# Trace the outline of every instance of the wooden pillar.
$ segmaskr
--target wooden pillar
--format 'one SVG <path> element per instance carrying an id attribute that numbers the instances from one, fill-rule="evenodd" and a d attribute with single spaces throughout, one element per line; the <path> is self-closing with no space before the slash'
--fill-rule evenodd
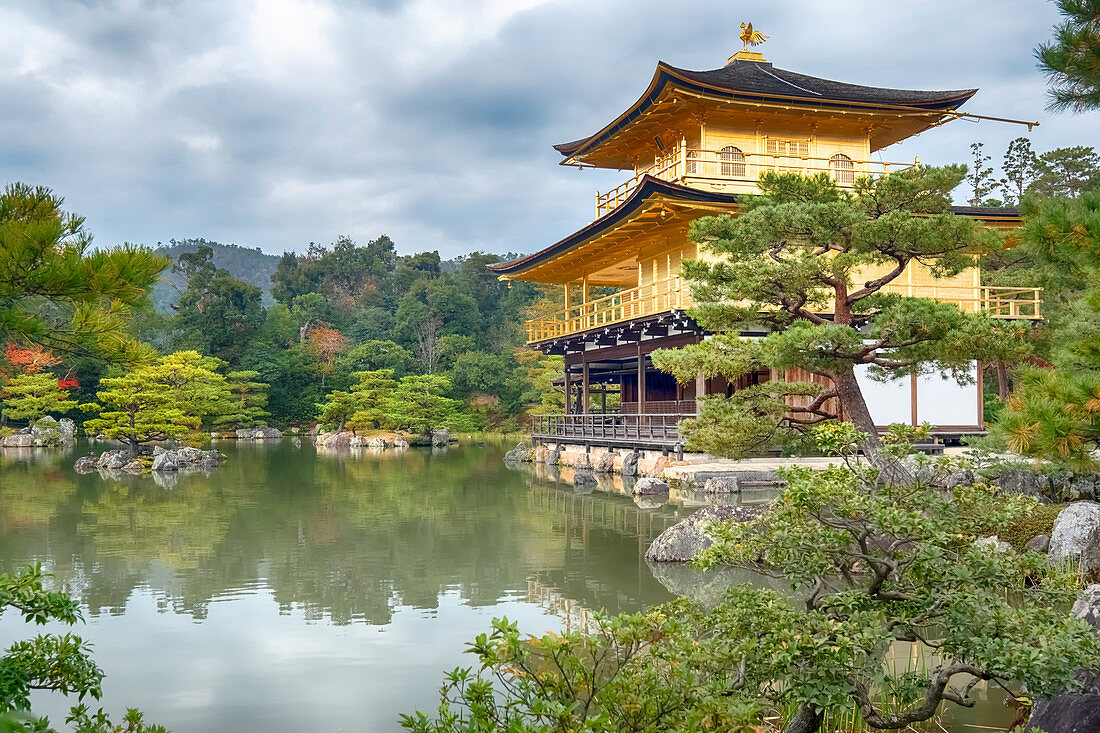
<path id="1" fill-rule="evenodd" d="M 580 414 L 589 414 L 590 410 L 590 386 L 589 382 L 590 376 L 589 363 L 586 361 L 582 361 L 582 374 L 581 397 L 582 401 Z"/>
<path id="2" fill-rule="evenodd" d="M 645 414 L 646 393 L 645 356 L 642 351 L 642 344 L 639 336 L 638 349 L 637 348 L 638 359 L 638 415 Z"/>
<path id="3" fill-rule="evenodd" d="M 696 406 L 696 413 L 697 415 L 701 414 L 703 407 L 703 397 L 705 396 L 706 388 L 706 381 L 704 373 L 700 371 L 697 375 L 695 384 Z"/>
<path id="4" fill-rule="evenodd" d="M 564 384 L 565 402 L 564 407 L 566 416 L 571 413 L 571 387 L 569 366 L 566 362 L 564 376 Z"/>

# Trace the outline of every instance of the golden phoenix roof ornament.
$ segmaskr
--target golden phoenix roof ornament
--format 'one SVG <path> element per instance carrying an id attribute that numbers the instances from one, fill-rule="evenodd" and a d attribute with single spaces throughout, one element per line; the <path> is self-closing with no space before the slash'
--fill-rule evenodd
<path id="1" fill-rule="evenodd" d="M 750 46 L 757 46 L 765 41 L 770 37 L 753 29 L 752 23 L 747 23 L 742 22 L 740 25 L 741 29 L 740 37 L 744 44 L 744 50 L 748 51 Z"/>

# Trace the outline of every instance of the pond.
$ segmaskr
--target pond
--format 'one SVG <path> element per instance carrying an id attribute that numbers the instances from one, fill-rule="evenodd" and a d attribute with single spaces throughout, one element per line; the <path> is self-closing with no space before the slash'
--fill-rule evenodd
<path id="1" fill-rule="evenodd" d="M 55 584 L 81 600 L 88 623 L 77 632 L 93 643 L 96 660 L 107 673 L 103 706 L 115 713 L 134 705 L 174 732 L 396 731 L 398 713 L 433 709 L 443 671 L 475 661 L 462 650 L 496 615 L 518 620 L 524 632 L 538 633 L 581 622 L 592 608 L 625 613 L 673 598 L 673 591 L 699 586 L 700 574 L 684 567 L 651 571 L 641 556 L 654 536 L 695 509 L 696 498 L 679 496 L 671 503 L 633 500 L 612 483 L 584 496 L 552 473 L 506 469 L 501 460 L 505 447 L 490 445 L 431 450 L 326 453 L 286 442 L 217 444 L 229 459 L 212 473 L 161 477 L 76 475 L 71 464 L 88 446 L 71 453 L 37 450 L 0 452 L 0 569 L 37 561 L 55 575 Z M 34 632 L 10 612 L 0 619 L 3 646 Z M 69 705 L 60 695 L 36 697 L 36 709 L 60 724 Z"/>

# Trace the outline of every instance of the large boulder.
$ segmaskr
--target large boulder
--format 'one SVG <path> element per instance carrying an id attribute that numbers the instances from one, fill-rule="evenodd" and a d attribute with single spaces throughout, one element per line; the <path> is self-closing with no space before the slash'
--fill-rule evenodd
<path id="1" fill-rule="evenodd" d="M 507 463 L 516 463 L 529 461 L 531 450 L 527 443 L 521 442 L 512 449 L 506 452 L 503 459 Z"/>
<path id="2" fill-rule="evenodd" d="M 19 432 L 11 435 L 6 436 L 0 440 L 0 446 L 5 447 L 34 447 L 36 444 L 36 437 L 30 433 Z"/>
<path id="3" fill-rule="evenodd" d="M 197 465 L 203 459 L 203 452 L 199 449 L 191 447 L 183 447 L 176 450 L 177 462 L 180 467 L 184 467 Z"/>
<path id="4" fill-rule="evenodd" d="M 1100 572 L 1100 503 L 1091 501 L 1081 501 L 1070 504 L 1060 512 L 1053 525 L 1048 555 L 1052 562 L 1079 561 L 1082 573 L 1088 576 Z"/>
<path id="5" fill-rule="evenodd" d="M 654 495 L 667 494 L 669 491 L 669 485 L 665 482 L 656 478 L 644 477 L 635 482 L 631 492 L 635 495 Z"/>
<path id="6" fill-rule="evenodd" d="M 132 458 L 126 450 L 110 450 L 103 453 L 96 462 L 96 467 L 105 470 L 121 470 Z"/>
<path id="7" fill-rule="evenodd" d="M 450 444 L 451 438 L 449 431 L 446 429 L 436 429 L 431 436 L 431 443 L 432 447 L 444 447 Z"/>
<path id="8" fill-rule="evenodd" d="M 220 464 L 224 457 L 219 451 L 211 449 L 203 452 L 200 460 L 198 464 L 199 467 L 205 469 L 210 469 L 215 468 Z"/>
<path id="9" fill-rule="evenodd" d="M 368 447 L 378 449 L 383 449 L 387 447 L 387 442 L 385 438 L 380 436 L 376 436 L 369 439 L 368 443 Z"/>
<path id="10" fill-rule="evenodd" d="M 156 456 L 150 469 L 155 472 L 171 472 L 178 471 L 180 467 L 178 454 L 174 451 L 167 451 Z"/>
<path id="11" fill-rule="evenodd" d="M 398 437 L 394 439 L 393 444 L 394 448 L 401 449 L 406 449 L 409 447 L 409 443 L 406 439 Z"/>
<path id="12" fill-rule="evenodd" d="M 144 472 L 145 468 L 144 464 L 140 461 L 136 459 L 133 459 L 123 466 L 123 470 L 132 474 L 140 474 Z"/>
<path id="13" fill-rule="evenodd" d="M 592 464 L 592 469 L 594 473 L 605 474 L 612 473 L 615 461 L 615 454 L 608 451 L 598 454 Z"/>
<path id="14" fill-rule="evenodd" d="M 560 445 L 549 452 L 546 458 L 545 463 L 546 466 L 556 466 L 559 464 L 562 452 Z"/>
<path id="15" fill-rule="evenodd" d="M 325 434 L 323 437 L 319 436 L 319 440 L 325 448 L 333 448 L 350 447 L 353 437 L 352 433 L 345 431 L 332 434 Z"/>
<path id="16" fill-rule="evenodd" d="M 713 544 L 714 538 L 708 530 L 710 524 L 723 521 L 749 522 L 757 519 L 765 510 L 765 505 L 753 505 L 731 506 L 709 505 L 702 508 L 684 520 L 666 530 L 656 538 L 645 553 L 645 559 L 654 562 L 690 562 L 701 552 Z"/>
<path id="17" fill-rule="evenodd" d="M 632 477 L 638 475 L 638 462 L 641 457 L 639 451 L 631 451 L 624 454 L 622 461 L 621 475 L 625 477 Z"/>
<path id="18" fill-rule="evenodd" d="M 76 460 L 73 467 L 76 472 L 80 474 L 86 474 L 90 473 L 96 469 L 96 457 L 92 455 L 87 455 Z"/>

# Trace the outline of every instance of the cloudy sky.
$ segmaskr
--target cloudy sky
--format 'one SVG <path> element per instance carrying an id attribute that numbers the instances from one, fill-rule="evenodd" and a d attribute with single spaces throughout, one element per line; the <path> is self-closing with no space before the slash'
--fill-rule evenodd
<path id="1" fill-rule="evenodd" d="M 347 234 L 360 241 L 389 233 L 403 253 L 438 248 L 445 257 L 475 250 L 532 252 L 584 225 L 591 217 L 594 191 L 624 181 L 624 173 L 561 168 L 551 145 L 590 134 L 615 117 L 643 91 L 659 58 L 693 70 L 719 67 L 737 46 L 738 24 L 745 19 L 772 37 L 760 50 L 778 67 L 851 82 L 909 88 L 982 90 L 964 110 L 1043 122 L 1031 135 L 1036 150 L 1075 144 L 1100 145 L 1100 113 L 1051 115 L 1044 111 L 1044 79 L 1035 68 L 1031 52 L 1058 19 L 1052 4 L 1039 0 L 925 0 L 915 3 L 849 0 L 282 0 L 0 0 L 0 181 L 20 180 L 52 186 L 83 216 L 101 245 L 198 237 L 279 252 Z M 996 158 L 1025 127 L 958 121 L 883 151 L 884 160 L 965 161 L 970 141 L 983 140 Z"/>

